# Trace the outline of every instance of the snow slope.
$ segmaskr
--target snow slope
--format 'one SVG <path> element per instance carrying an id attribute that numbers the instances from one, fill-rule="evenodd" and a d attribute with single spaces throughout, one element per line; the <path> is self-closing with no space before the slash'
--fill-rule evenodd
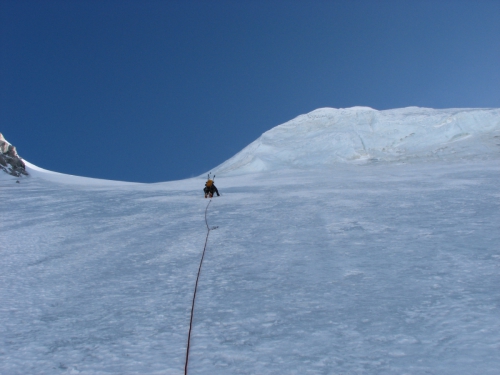
<path id="1" fill-rule="evenodd" d="M 298 117 L 265 133 L 235 156 L 215 169 L 220 173 L 244 173 L 279 169 L 292 167 L 309 169 L 327 166 L 341 162 L 380 161 L 452 160 L 459 158 L 489 158 L 498 156 L 500 139 L 500 109 L 434 109 L 413 107 L 381 111 L 365 107 L 354 107 L 346 109 L 323 108 Z"/>
<path id="2" fill-rule="evenodd" d="M 482 124 L 465 129 L 471 136 L 446 145 L 457 150 L 456 157 L 425 157 L 436 138 L 421 136 L 423 157 L 411 157 L 412 162 L 347 163 L 315 164 L 318 154 L 331 155 L 331 150 L 317 149 L 323 142 L 302 130 L 316 127 L 315 120 L 287 130 L 280 126 L 270 131 L 274 146 L 308 148 L 299 165 L 284 160 L 285 150 L 275 159 L 265 159 L 263 150 L 253 153 L 261 156 L 267 170 L 249 174 L 259 163 L 234 164 L 250 147 L 218 168 L 216 184 L 223 196 L 213 199 L 208 212 L 209 225 L 219 227 L 210 233 L 196 304 L 189 370 L 193 374 L 497 374 L 500 367 L 500 208 L 498 148 L 493 142 L 498 126 Z M 204 215 L 208 200 L 202 198 L 203 177 L 155 184 L 134 184 L 61 175 L 28 165 L 31 176 L 17 184 L 7 175 L 0 177 L 2 209 L 0 225 L 0 374 L 183 374 L 192 293 L 206 234 Z M 406 131 L 395 122 L 376 129 L 385 133 Z M 372 110 L 357 109 L 346 111 L 364 113 Z M 284 132 L 281 144 L 275 132 Z M 467 145 L 462 151 L 454 143 Z"/>

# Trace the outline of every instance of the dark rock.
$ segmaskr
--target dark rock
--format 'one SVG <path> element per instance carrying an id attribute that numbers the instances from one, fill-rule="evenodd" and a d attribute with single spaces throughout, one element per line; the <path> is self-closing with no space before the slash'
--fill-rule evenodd
<path id="1" fill-rule="evenodd" d="M 23 175 L 28 175 L 25 164 L 22 159 L 17 153 L 16 147 L 6 141 L 1 132 L 0 135 L 0 167 L 4 172 L 16 177 L 20 177 Z"/>

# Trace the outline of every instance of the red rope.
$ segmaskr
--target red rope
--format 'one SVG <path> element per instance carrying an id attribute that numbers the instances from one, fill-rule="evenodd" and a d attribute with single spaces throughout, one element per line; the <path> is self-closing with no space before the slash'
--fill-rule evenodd
<path id="1" fill-rule="evenodd" d="M 187 344 L 186 357 L 185 363 L 184 374 L 187 375 L 188 363 L 189 359 L 190 343 L 192 328 L 194 312 L 195 302 L 198 284 L 202 266 L 206 250 L 210 229 L 208 225 L 207 218 L 207 214 L 208 208 L 211 202 L 211 198 L 207 206 L 205 212 L 205 221 L 207 228 L 207 233 L 204 247 L 202 255 L 200 262 L 197 276 L 194 291 L 192 302 L 190 321 L 189 328 Z"/>

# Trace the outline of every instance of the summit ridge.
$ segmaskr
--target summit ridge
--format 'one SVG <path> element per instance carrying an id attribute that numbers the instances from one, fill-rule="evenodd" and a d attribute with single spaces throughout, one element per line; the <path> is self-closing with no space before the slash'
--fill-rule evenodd
<path id="1" fill-rule="evenodd" d="M 409 162 L 456 159 L 486 159 L 497 158 L 500 154 L 500 109 L 473 109 L 465 108 L 439 109 L 412 107 L 378 111 L 370 107 L 357 107 L 348 108 L 320 108 L 272 128 L 237 154 L 216 168 L 217 172 L 241 174 L 288 168 L 310 169 L 326 167 L 340 163 L 395 162 Z"/>

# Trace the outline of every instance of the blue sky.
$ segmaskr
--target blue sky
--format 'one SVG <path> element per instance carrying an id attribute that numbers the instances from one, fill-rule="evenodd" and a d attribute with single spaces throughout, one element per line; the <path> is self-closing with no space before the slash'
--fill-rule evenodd
<path id="1" fill-rule="evenodd" d="M 181 179 L 199 175 L 228 159 L 266 131 L 301 114 L 323 107 L 369 106 L 379 110 L 409 106 L 442 108 L 457 107 L 500 107 L 500 0 L 447 0 L 287 1 L 187 1 L 68 0 L 54 1 L 0 0 L 0 130 L 25 159 L 43 168 L 69 174 L 126 181 L 151 182 Z"/>

